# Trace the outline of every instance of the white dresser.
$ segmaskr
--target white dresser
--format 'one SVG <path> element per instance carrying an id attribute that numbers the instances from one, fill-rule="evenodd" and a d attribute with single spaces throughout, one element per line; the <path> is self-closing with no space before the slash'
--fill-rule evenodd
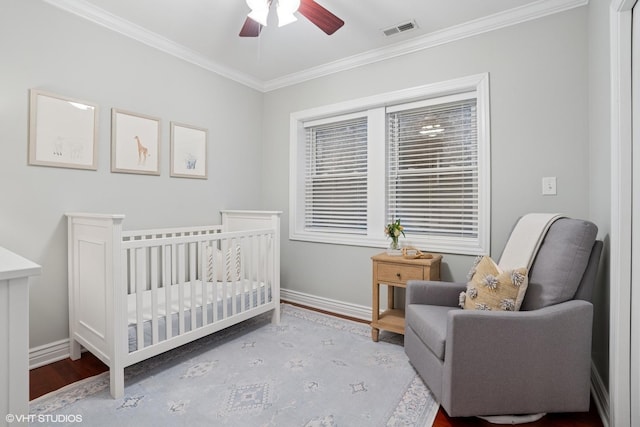
<path id="1" fill-rule="evenodd" d="M 26 416 L 29 412 L 29 296 L 28 277 L 40 274 L 40 266 L 0 246 L 0 413 L 2 417 L 1 425 L 10 425 L 8 416 Z"/>

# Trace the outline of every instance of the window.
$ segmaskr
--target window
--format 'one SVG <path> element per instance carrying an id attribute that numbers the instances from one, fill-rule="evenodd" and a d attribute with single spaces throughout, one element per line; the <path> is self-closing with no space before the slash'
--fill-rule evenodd
<path id="1" fill-rule="evenodd" d="M 459 100 L 446 100 L 438 98 L 429 102 L 416 103 L 388 109 L 387 118 L 388 139 L 387 210 L 387 218 L 401 218 L 406 232 L 415 235 L 478 238 L 478 159 L 476 99 L 473 97 Z"/>
<path id="2" fill-rule="evenodd" d="M 305 127 L 306 131 L 305 194 L 305 229 L 323 232 L 361 234 L 367 234 L 367 117 L 356 118 L 315 125 L 308 123 Z"/>
<path id="3" fill-rule="evenodd" d="M 490 219 L 488 75 L 483 74 L 291 114 L 291 140 L 290 239 L 297 240 L 376 247 L 386 247 L 389 243 L 384 234 L 384 224 L 400 217 L 407 236 L 402 242 L 425 250 L 471 254 L 485 254 L 489 252 Z"/>

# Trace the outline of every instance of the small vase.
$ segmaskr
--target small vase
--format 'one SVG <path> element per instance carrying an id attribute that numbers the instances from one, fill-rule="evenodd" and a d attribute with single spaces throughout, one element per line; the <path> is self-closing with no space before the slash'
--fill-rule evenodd
<path id="1" fill-rule="evenodd" d="M 393 239 L 388 249 L 387 248 L 387 253 L 388 255 L 397 256 L 401 255 L 402 253 L 397 239 Z"/>

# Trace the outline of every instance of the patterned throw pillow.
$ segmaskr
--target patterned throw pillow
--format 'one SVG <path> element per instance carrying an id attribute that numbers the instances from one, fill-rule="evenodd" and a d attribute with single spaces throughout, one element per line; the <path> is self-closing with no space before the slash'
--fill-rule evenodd
<path id="1" fill-rule="evenodd" d="M 232 282 L 240 280 L 241 270 L 241 253 L 240 246 L 235 246 L 227 250 L 223 260 L 223 253 L 218 249 L 214 250 L 211 246 L 207 246 L 207 255 L 208 259 L 207 264 L 207 281 L 213 281 L 214 275 L 217 281 L 222 282 L 223 280 L 223 262 L 225 264 L 224 268 L 226 271 L 226 282 Z"/>
<path id="2" fill-rule="evenodd" d="M 460 306 L 465 309 L 505 311 L 515 311 L 519 310 L 528 285 L 528 273 L 526 268 L 520 268 L 508 271 L 502 271 L 490 257 L 485 256 L 478 259 L 475 265 L 470 272 L 470 280 L 467 285 L 466 291 L 460 294 Z"/>

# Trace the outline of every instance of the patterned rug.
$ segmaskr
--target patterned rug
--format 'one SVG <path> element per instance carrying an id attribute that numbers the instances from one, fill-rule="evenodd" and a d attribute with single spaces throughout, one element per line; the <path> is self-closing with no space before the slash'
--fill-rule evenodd
<path id="1" fill-rule="evenodd" d="M 125 396 L 120 399 L 112 399 L 108 391 L 108 372 L 77 383 L 30 402 L 30 414 L 39 425 L 78 425 L 78 421 L 90 426 L 165 426 L 169 425 L 208 426 L 431 426 L 438 410 L 438 405 L 410 364 L 404 352 L 401 335 L 381 333 L 379 343 L 372 342 L 369 325 L 338 318 L 283 304 L 280 325 L 271 324 L 269 315 L 263 315 L 127 368 L 125 372 Z"/>

